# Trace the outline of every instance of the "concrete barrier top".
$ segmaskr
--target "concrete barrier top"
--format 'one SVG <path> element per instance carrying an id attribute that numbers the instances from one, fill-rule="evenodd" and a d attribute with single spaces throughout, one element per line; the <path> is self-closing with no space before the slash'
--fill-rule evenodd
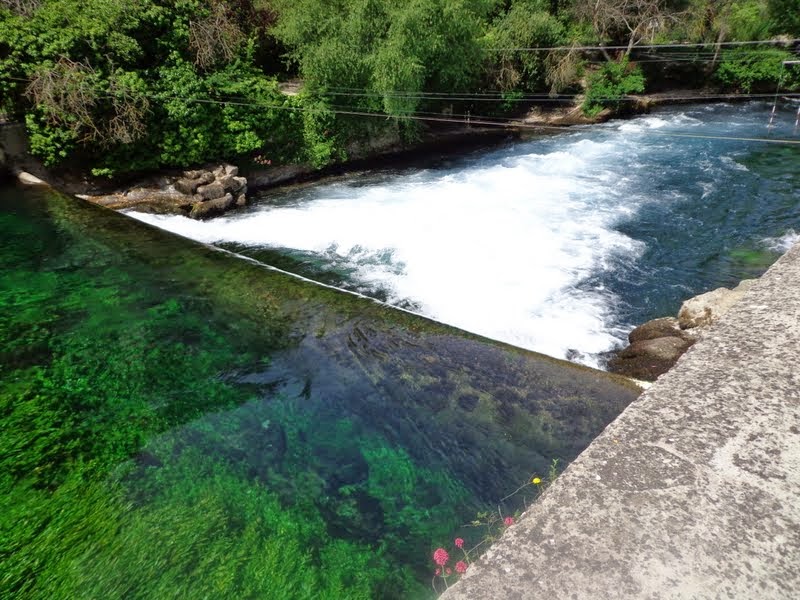
<path id="1" fill-rule="evenodd" d="M 665 598 L 800 599 L 800 244 L 783 256 L 716 325 L 668 372 L 616 419 L 477 563 L 472 564 L 463 579 L 444 594 L 445 600 L 527 598 L 568 599 Z"/>

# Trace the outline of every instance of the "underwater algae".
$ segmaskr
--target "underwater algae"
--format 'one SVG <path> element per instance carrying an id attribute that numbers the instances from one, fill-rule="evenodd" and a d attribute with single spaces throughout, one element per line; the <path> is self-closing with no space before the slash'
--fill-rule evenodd
<path id="1" fill-rule="evenodd" d="M 360 298 L 316 285 L 154 229 L 47 189 L 1 188 L 0 193 L 0 482 L 0 596 L 12 598 L 412 598 L 429 596 L 430 550 L 536 470 L 543 473 L 552 458 L 572 459 L 639 391 L 622 380 L 499 344 Z"/>

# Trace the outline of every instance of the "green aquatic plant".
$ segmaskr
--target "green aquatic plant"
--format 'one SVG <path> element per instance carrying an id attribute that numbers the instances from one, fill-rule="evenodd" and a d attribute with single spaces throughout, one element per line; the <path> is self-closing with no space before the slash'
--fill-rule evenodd
<path id="1" fill-rule="evenodd" d="M 442 539 L 487 503 L 500 481 L 564 447 L 566 453 L 599 426 L 581 412 L 575 420 L 568 411 L 584 372 L 570 367 L 562 384 L 559 364 L 317 286 L 224 255 L 51 192 L 0 192 L 0 333 L 5 341 L 0 357 L 0 596 L 30 598 L 93 597 L 113 598 L 212 597 L 426 598 L 429 559 L 417 551 L 432 538 Z M 613 408 L 634 397 L 627 388 L 592 377 L 586 384 Z M 545 423 L 553 431 L 569 426 L 573 437 L 556 446 L 556 434 L 539 437 Z"/>

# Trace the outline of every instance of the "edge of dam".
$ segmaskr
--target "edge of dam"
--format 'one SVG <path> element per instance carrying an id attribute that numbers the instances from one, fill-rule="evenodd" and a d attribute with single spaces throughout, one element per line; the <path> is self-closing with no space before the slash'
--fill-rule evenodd
<path id="1" fill-rule="evenodd" d="M 446 600 L 532 598 L 566 599 L 659 598 L 789 599 L 800 589 L 800 263 L 800 243 L 778 260 L 730 311 L 714 324 L 698 343 L 611 423 L 500 539 L 441 597 Z"/>

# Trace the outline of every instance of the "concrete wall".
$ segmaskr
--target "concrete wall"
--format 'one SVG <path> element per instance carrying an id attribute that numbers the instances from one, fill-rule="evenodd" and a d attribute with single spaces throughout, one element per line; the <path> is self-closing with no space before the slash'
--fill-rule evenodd
<path id="1" fill-rule="evenodd" d="M 465 599 L 534 598 L 561 599 L 671 598 L 800 599 L 800 244 L 780 259 L 759 281 L 678 363 L 625 411 L 590 445 L 533 507 L 442 597 L 448 600 Z"/>

